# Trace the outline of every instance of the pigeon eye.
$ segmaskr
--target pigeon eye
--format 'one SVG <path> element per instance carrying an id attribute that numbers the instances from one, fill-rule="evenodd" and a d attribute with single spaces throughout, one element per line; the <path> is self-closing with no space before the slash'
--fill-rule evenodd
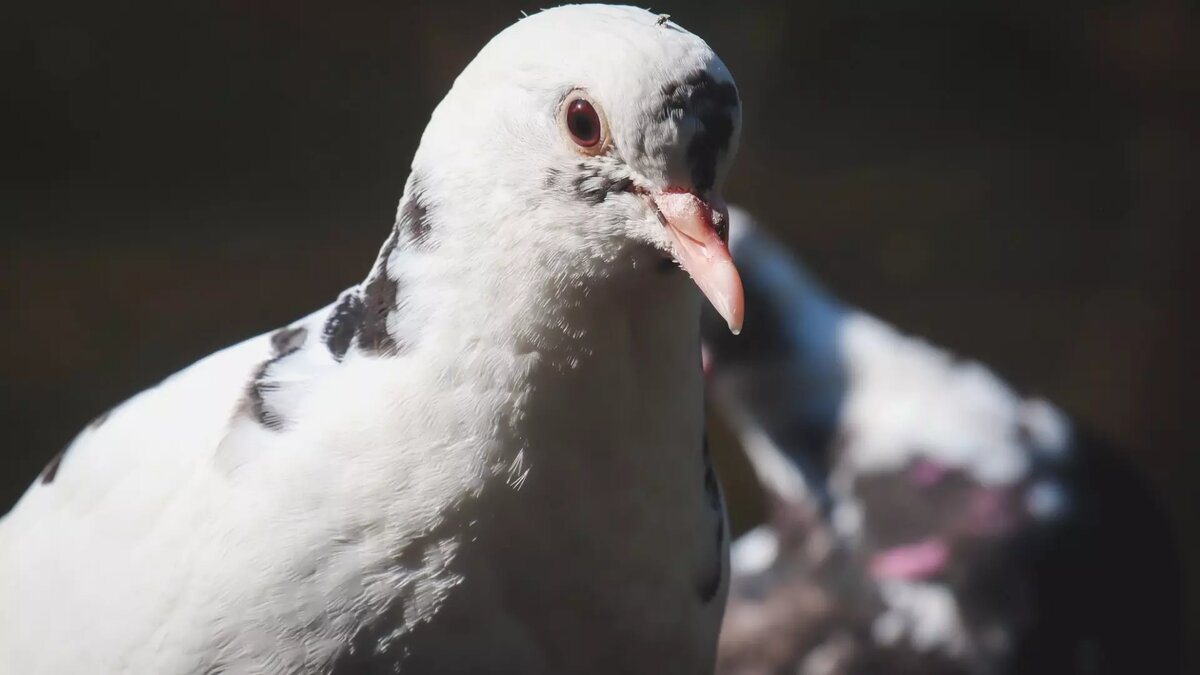
<path id="1" fill-rule="evenodd" d="M 599 155 L 607 149 L 606 130 L 603 117 L 593 102 L 581 91 L 576 90 L 565 99 L 563 111 L 563 125 L 568 135 L 582 153 L 592 155 Z"/>
<path id="2" fill-rule="evenodd" d="M 567 123 L 568 129 L 576 143 L 584 147 L 591 147 L 599 143 L 601 135 L 600 122 L 598 114 L 591 103 L 583 99 L 575 99 L 569 104 L 567 112 Z"/>

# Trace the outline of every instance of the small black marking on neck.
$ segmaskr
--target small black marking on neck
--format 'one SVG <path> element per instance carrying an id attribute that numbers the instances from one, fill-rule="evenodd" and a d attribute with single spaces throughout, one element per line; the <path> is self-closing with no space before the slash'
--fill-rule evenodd
<path id="1" fill-rule="evenodd" d="M 68 446 L 55 454 L 44 468 L 40 475 L 40 480 L 41 484 L 49 484 L 53 482 L 59 470 L 61 464 L 70 446 Z M 105 424 L 116 407 L 107 410 L 98 415 L 86 425 L 85 431 L 90 432 L 98 429 Z"/>
<path id="2" fill-rule="evenodd" d="M 273 355 L 277 355 L 297 349 L 303 346 L 307 338 L 307 329 L 303 326 L 296 326 L 282 328 L 274 332 L 270 337 Z"/>
<path id="3" fill-rule="evenodd" d="M 323 340 L 330 353 L 335 360 L 340 362 L 344 357 L 362 320 L 363 314 L 363 303 L 357 289 L 352 289 L 343 294 L 334 308 L 326 322 L 323 329 Z"/>
<path id="4" fill-rule="evenodd" d="M 256 368 L 250 378 L 250 383 L 246 387 L 246 393 L 242 396 L 241 405 L 239 411 L 269 429 L 280 429 L 277 417 L 266 414 L 266 403 L 263 399 L 263 390 L 266 386 L 262 379 L 271 364 L 270 359 Z"/>
<path id="5" fill-rule="evenodd" d="M 399 296 L 400 281 L 391 277 L 388 267 L 390 258 L 397 246 L 400 232 L 397 228 L 385 244 L 379 258 L 378 264 L 369 279 L 362 288 L 362 314 L 357 333 L 357 345 L 364 352 L 377 355 L 393 355 L 401 351 L 403 346 L 397 342 L 388 329 L 388 316 L 397 309 L 397 300 Z"/>
<path id="6" fill-rule="evenodd" d="M 375 354 L 394 354 L 400 351 L 400 346 L 387 329 L 387 321 L 389 314 L 395 309 L 399 290 L 399 283 L 385 273 L 376 277 L 364 287 L 363 302 L 363 317 L 358 336 L 358 346 L 365 352 Z"/>
<path id="7" fill-rule="evenodd" d="M 40 480 L 41 484 L 46 485 L 52 483 L 55 479 L 66 451 L 65 448 L 56 453 L 51 459 L 43 470 L 40 476 Z"/>
<path id="8" fill-rule="evenodd" d="M 705 469 L 704 479 L 705 485 L 705 493 L 709 501 L 709 506 L 713 509 L 718 511 L 722 509 L 722 500 L 720 488 L 711 459 L 708 433 L 705 431 L 703 435 L 702 446 L 702 456 Z"/>
<path id="9" fill-rule="evenodd" d="M 86 430 L 93 431 L 103 426 L 110 416 L 114 409 L 115 408 L 111 408 L 98 415 L 87 425 Z"/>
<path id="10" fill-rule="evenodd" d="M 399 219 L 381 250 L 376 265 L 367 281 L 362 285 L 344 293 L 331 311 L 323 329 L 323 340 L 335 361 L 342 361 L 353 344 L 365 353 L 376 355 L 393 355 L 401 351 L 403 346 L 388 331 L 388 316 L 397 309 L 400 281 L 391 276 L 388 263 L 402 239 L 417 247 L 426 242 L 429 231 L 425 212 L 416 200 L 406 202 Z"/>
<path id="11" fill-rule="evenodd" d="M 285 420 L 279 413 L 271 408 L 266 400 L 268 394 L 279 389 L 279 384 L 271 378 L 271 369 L 282 360 L 300 350 L 298 346 L 276 354 L 258 366 L 253 373 L 238 411 L 251 417 L 264 427 L 273 431 L 281 431 L 285 426 Z"/>
<path id="12" fill-rule="evenodd" d="M 269 413 L 266 408 L 264 394 L 275 387 L 263 381 L 267 371 L 273 360 L 269 360 L 260 365 L 254 372 L 244 396 L 242 410 L 266 428 L 278 431 L 282 429 L 282 420 L 277 414 Z"/>
<path id="13" fill-rule="evenodd" d="M 418 247 L 428 244 L 432 226 L 429 216 L 429 209 L 423 191 L 422 181 L 415 175 L 410 182 L 407 193 L 402 203 L 396 225 L 396 229 L 404 234 L 409 242 Z"/>
<path id="14" fill-rule="evenodd" d="M 697 587 L 697 593 L 702 603 L 707 604 L 715 598 L 722 585 L 725 574 L 724 551 L 726 533 L 725 529 L 724 502 L 720 485 L 711 461 L 707 430 L 703 434 L 702 451 L 704 466 L 704 487 L 709 507 L 716 521 L 715 544 L 713 567 L 700 580 Z"/>

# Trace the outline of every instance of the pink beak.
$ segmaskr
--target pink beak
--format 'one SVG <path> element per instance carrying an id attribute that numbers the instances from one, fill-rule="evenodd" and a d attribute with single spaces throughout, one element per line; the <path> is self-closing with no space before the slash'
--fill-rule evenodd
<path id="1" fill-rule="evenodd" d="M 742 283 L 728 248 L 728 209 L 721 197 L 714 194 L 706 201 L 693 192 L 672 188 L 650 195 L 658 211 L 660 219 L 672 237 L 675 257 L 716 310 L 725 319 L 732 333 L 738 334 L 742 328 L 744 312 L 744 300 Z"/>

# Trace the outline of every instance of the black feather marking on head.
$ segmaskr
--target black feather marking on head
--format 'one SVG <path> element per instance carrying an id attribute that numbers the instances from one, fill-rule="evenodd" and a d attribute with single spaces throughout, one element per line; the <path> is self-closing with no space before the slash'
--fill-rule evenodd
<path id="1" fill-rule="evenodd" d="M 661 114 L 662 118 L 678 118 L 689 112 L 697 119 L 699 127 L 689 142 L 686 152 L 686 158 L 690 169 L 693 186 L 702 193 L 712 188 L 716 178 L 716 168 L 719 157 L 728 151 L 734 127 L 734 117 L 740 102 L 736 86 L 730 82 L 718 82 L 705 71 L 698 71 L 681 82 L 667 85 L 661 90 L 665 100 Z"/>
<path id="2" fill-rule="evenodd" d="M 561 170 L 552 167 L 547 169 L 543 181 L 542 187 L 546 190 L 554 189 L 561 185 L 563 178 L 563 174 Z"/>
<path id="3" fill-rule="evenodd" d="M 602 204 L 612 193 L 632 191 L 634 186 L 632 178 L 623 173 L 612 174 L 606 173 L 604 167 L 580 161 L 575 167 L 575 171 L 568 177 L 563 170 L 552 168 L 548 169 L 543 179 L 543 187 L 548 190 L 558 190 L 592 205 Z"/>
<path id="4" fill-rule="evenodd" d="M 608 192 L 605 188 L 605 184 L 596 174 L 580 173 L 575 176 L 572 182 L 575 194 L 588 203 L 594 205 L 602 203 L 607 197 Z"/>
<path id="5" fill-rule="evenodd" d="M 401 351 L 403 346 L 397 342 L 388 329 L 388 316 L 397 309 L 397 299 L 399 295 L 400 281 L 392 277 L 388 269 L 388 262 L 398 243 L 399 237 L 399 229 L 395 229 L 381 252 L 378 265 L 371 277 L 362 288 L 362 316 L 357 333 L 357 346 L 365 352 L 380 355 L 393 355 Z"/>
<path id="6" fill-rule="evenodd" d="M 40 482 L 44 485 L 52 483 L 56 476 L 66 451 L 65 448 L 56 453 L 51 459 L 43 470 L 40 476 Z"/>
<path id="7" fill-rule="evenodd" d="M 334 308 L 326 322 L 323 329 L 323 341 L 335 360 L 340 362 L 344 357 L 362 320 L 363 314 L 363 303 L 357 289 L 353 289 L 343 294 Z"/>
<path id="8" fill-rule="evenodd" d="M 594 175 L 583 175 L 577 176 L 574 182 L 576 194 L 582 199 L 592 205 L 597 205 L 604 202 L 611 193 L 629 191 L 633 185 L 632 179 L 625 177 L 615 178 L 596 174 Z"/>
<path id="9" fill-rule="evenodd" d="M 713 568 L 704 574 L 699 581 L 697 588 L 698 595 L 702 603 L 707 604 L 713 600 L 721 587 L 725 575 L 724 562 L 725 530 L 724 501 L 721 489 L 712 464 L 707 431 L 703 434 L 702 451 L 704 466 L 704 488 L 708 503 L 716 522 L 715 549 Z"/>
<path id="10" fill-rule="evenodd" d="M 296 326 L 294 327 L 285 327 L 278 330 L 271 334 L 270 341 L 272 348 L 272 354 L 277 355 L 297 349 L 303 346 L 307 338 L 308 329 L 303 326 Z"/>

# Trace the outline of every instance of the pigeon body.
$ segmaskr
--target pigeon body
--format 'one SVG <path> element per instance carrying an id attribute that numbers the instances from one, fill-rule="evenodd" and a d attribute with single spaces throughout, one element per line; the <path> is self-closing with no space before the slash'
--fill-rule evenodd
<path id="1" fill-rule="evenodd" d="M 706 322 L 705 343 L 712 397 L 738 434 L 774 509 L 769 522 L 734 544 L 732 585 L 718 668 L 719 673 L 1072 673 L 1179 672 L 1180 619 L 1177 562 L 1169 527 L 1146 488 L 1113 450 L 1091 438 L 1050 402 L 1020 396 L 981 363 L 964 360 L 839 301 L 812 280 L 796 260 L 743 212 L 732 211 L 730 248 L 746 273 L 747 325 L 736 340 L 718 333 L 715 321 Z"/>
<path id="2" fill-rule="evenodd" d="M 700 287 L 737 328 L 741 289 L 723 241 L 724 214 L 717 189 L 734 152 L 740 123 L 737 94 L 727 69 L 702 40 L 658 16 L 628 7 L 571 6 L 534 14 L 495 37 L 459 77 L 424 131 L 393 228 L 367 278 L 326 308 L 281 329 L 214 354 L 126 402 L 82 432 L 0 522 L 0 671 L 30 673 L 709 672 L 728 579 L 723 503 L 703 446 L 703 406 L 698 331 Z"/>

